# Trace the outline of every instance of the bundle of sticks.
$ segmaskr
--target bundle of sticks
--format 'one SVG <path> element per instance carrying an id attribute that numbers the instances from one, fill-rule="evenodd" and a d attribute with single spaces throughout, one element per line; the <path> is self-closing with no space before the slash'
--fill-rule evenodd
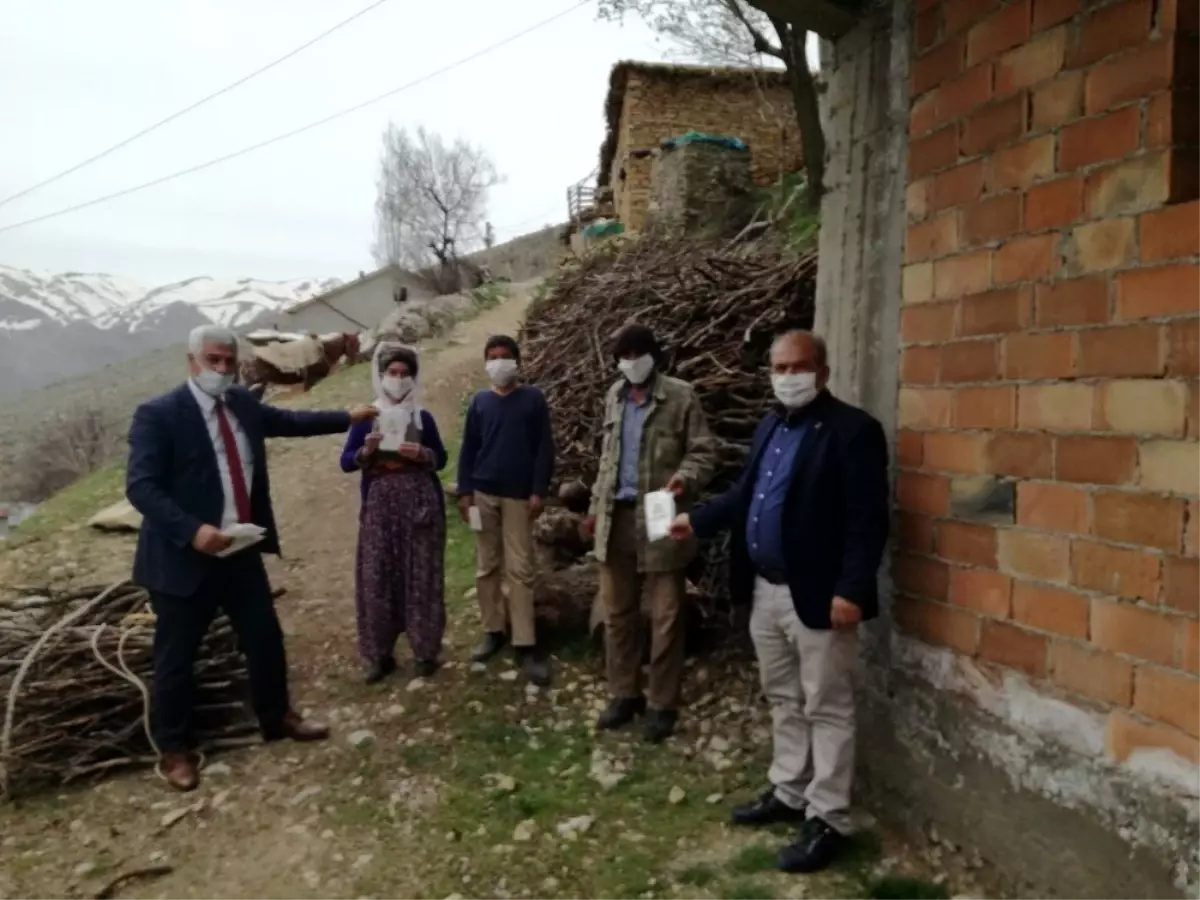
<path id="1" fill-rule="evenodd" d="M 685 239 L 668 243 L 646 239 L 620 243 L 586 258 L 562 273 L 530 309 L 522 335 L 524 375 L 545 392 L 550 406 L 557 453 L 557 477 L 564 483 L 577 479 L 590 486 L 598 470 L 605 393 L 617 377 L 611 351 L 613 336 L 624 325 L 637 322 L 652 328 L 670 357 L 667 372 L 694 385 L 718 442 L 719 464 L 705 497 L 726 489 L 739 475 L 757 424 L 772 402 L 767 359 L 772 337 L 785 327 L 812 327 L 817 253 L 791 251 L 771 243 L 721 244 Z M 715 613 L 724 606 L 726 545 L 707 547 L 691 578 L 709 600 L 702 612 Z"/>
<path id="2" fill-rule="evenodd" d="M 0 799 L 8 799 L 44 787 L 102 775 L 124 767 L 155 764 L 158 756 L 148 735 L 149 691 L 153 667 L 153 618 L 145 591 L 127 583 L 104 588 L 90 588 L 0 600 L 0 700 L 4 714 L 0 724 Z M 220 618 L 203 641 L 197 662 L 196 733 L 202 747 L 232 746 L 248 742 L 254 730 L 253 718 L 245 701 L 246 669 L 228 620 Z"/>

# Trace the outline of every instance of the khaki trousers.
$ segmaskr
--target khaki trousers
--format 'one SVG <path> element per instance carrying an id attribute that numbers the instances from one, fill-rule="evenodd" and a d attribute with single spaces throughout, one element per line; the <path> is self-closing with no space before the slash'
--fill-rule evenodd
<path id="1" fill-rule="evenodd" d="M 476 492 L 473 501 L 479 510 L 482 529 L 476 536 L 477 555 L 476 586 L 483 628 L 487 632 L 504 632 L 507 624 L 511 631 L 511 639 L 514 647 L 535 647 L 534 598 L 535 570 L 533 556 L 532 524 L 527 501 L 503 498 Z M 504 591 L 505 577 L 509 583 Z"/>
<path id="2" fill-rule="evenodd" d="M 857 631 L 815 630 L 807 628 L 796 614 L 789 588 L 758 579 L 749 627 L 759 664 L 762 688 L 771 708 L 773 724 L 773 760 L 768 774 L 778 799 L 797 810 L 807 807 L 809 817 L 820 817 L 836 830 L 846 835 L 852 831 L 850 809 L 855 751 L 855 711 L 853 679 L 857 656 Z"/>
<path id="3" fill-rule="evenodd" d="M 600 568 L 600 594 L 607 613 L 605 645 L 607 677 L 611 694 L 619 699 L 633 699 L 642 697 L 643 632 L 641 614 L 641 600 L 643 587 L 649 595 L 651 626 L 651 646 L 649 672 L 646 694 L 648 707 L 658 710 L 675 710 L 679 707 L 684 663 L 683 603 L 684 579 L 682 571 L 643 574 L 638 572 L 636 510 L 633 506 L 617 505 L 614 511 L 606 562 Z"/>

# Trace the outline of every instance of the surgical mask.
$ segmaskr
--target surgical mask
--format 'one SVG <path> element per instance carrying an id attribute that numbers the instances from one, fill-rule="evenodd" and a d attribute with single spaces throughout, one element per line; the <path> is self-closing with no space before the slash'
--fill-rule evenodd
<path id="1" fill-rule="evenodd" d="M 215 398 L 221 398 L 233 384 L 235 379 L 234 373 L 220 373 L 213 370 L 202 368 L 194 377 L 194 381 L 203 392 Z"/>
<path id="2" fill-rule="evenodd" d="M 632 360 L 621 359 L 618 364 L 619 370 L 629 382 L 635 385 L 642 385 L 647 381 L 654 369 L 654 361 L 651 355 L 647 354 Z"/>
<path id="3" fill-rule="evenodd" d="M 413 378 L 406 376 L 394 376 L 388 375 L 381 378 L 381 383 L 384 393 L 394 400 L 402 400 L 412 391 L 414 384 Z"/>
<path id="4" fill-rule="evenodd" d="M 485 369 L 489 378 L 494 385 L 499 387 L 507 385 L 514 380 L 518 367 L 516 360 L 507 358 L 498 358 L 485 361 Z"/>
<path id="5" fill-rule="evenodd" d="M 816 373 L 809 372 L 792 374 L 775 374 L 771 376 L 771 380 L 774 393 L 779 402 L 788 409 L 796 409 L 811 403 L 818 393 L 816 382 Z"/>

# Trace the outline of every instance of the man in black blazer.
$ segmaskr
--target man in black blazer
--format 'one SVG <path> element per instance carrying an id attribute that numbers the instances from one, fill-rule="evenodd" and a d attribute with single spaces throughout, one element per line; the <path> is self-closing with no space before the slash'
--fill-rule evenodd
<path id="1" fill-rule="evenodd" d="M 192 791 L 199 781 L 189 746 L 194 681 L 193 668 L 200 643 L 219 607 L 229 616 L 247 660 L 253 704 L 265 739 L 319 740 L 329 735 L 327 727 L 302 720 L 290 707 L 284 646 L 261 554 L 280 552 L 270 494 L 265 439 L 269 437 L 300 437 L 345 432 L 353 422 L 375 416 L 374 407 L 357 407 L 347 412 L 293 412 L 272 407 L 233 383 L 237 367 L 237 338 L 230 330 L 214 325 L 195 328 L 189 337 L 189 381 L 139 406 L 131 423 L 126 495 L 143 517 L 134 564 L 133 581 L 149 590 L 155 616 L 152 732 L 161 756 L 161 771 L 171 787 Z M 266 530 L 260 544 L 220 558 L 232 541 L 222 532 L 235 523 L 252 523 Z"/>
<path id="2" fill-rule="evenodd" d="M 758 800 L 732 810 L 735 824 L 762 825 L 783 821 L 803 821 L 797 840 L 781 852 L 780 869 L 809 873 L 829 865 L 851 831 L 850 798 L 854 764 L 854 670 L 857 654 L 857 624 L 878 614 L 877 575 L 887 537 L 889 520 L 888 455 L 883 428 L 870 414 L 834 398 L 826 389 L 829 372 L 824 341 L 810 332 L 796 330 L 778 337 L 771 350 L 772 385 L 779 405 L 758 425 L 748 462 L 738 482 L 723 495 L 675 522 L 672 536 L 709 538 L 728 528 L 733 539 L 729 586 L 735 602 L 753 603 L 749 626 L 759 662 L 762 686 L 773 713 L 773 761 L 768 775 L 772 785 Z"/>

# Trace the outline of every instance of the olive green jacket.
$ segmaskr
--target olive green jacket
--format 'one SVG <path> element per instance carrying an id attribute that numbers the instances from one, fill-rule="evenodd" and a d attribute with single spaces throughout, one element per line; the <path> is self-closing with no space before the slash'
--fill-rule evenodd
<path id="1" fill-rule="evenodd" d="M 652 386 L 638 453 L 639 484 L 636 517 L 638 533 L 638 568 L 640 572 L 669 572 L 684 568 L 696 554 L 695 540 L 678 542 L 669 538 L 651 543 L 646 540 L 643 498 L 646 493 L 664 489 L 676 473 L 685 480 L 685 496 L 676 499 L 678 512 L 687 512 L 713 476 L 717 462 L 717 443 L 709 428 L 698 398 L 690 384 L 658 373 Z M 628 385 L 623 378 L 608 390 L 605 402 L 603 446 L 596 482 L 593 488 L 590 513 L 595 519 L 595 555 L 601 563 L 605 562 L 610 538 L 615 497 L 618 490 L 622 435 L 622 422 Z"/>

